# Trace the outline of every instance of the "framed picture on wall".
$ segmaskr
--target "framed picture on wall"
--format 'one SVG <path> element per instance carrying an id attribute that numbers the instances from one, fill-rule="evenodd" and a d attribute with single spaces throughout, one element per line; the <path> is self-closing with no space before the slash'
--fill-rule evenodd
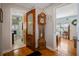
<path id="1" fill-rule="evenodd" d="M 72 22 L 72 23 L 75 27 L 77 24 L 77 19 L 74 19 Z"/>
<path id="2" fill-rule="evenodd" d="M 0 9 L 0 23 L 4 22 L 3 21 L 3 12 L 1 8 Z"/>

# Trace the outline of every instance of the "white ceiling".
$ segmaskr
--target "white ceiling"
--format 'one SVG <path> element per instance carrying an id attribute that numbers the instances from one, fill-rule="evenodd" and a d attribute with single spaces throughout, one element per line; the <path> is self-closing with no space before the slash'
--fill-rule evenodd
<path id="1" fill-rule="evenodd" d="M 3 3 L 3 5 L 7 5 L 11 6 L 11 5 L 16 7 L 19 6 L 17 7 L 22 7 L 26 9 L 31 9 L 36 8 L 41 9 L 45 9 L 51 6 L 51 5 L 55 6 L 61 4 L 59 3 Z"/>
<path id="2" fill-rule="evenodd" d="M 22 6 L 28 8 L 37 8 L 41 9 L 46 8 L 51 5 L 53 4 L 51 3 L 14 3 L 17 5 Z"/>
<path id="3" fill-rule="evenodd" d="M 77 5 L 75 4 L 67 4 L 67 5 L 60 7 L 56 9 L 56 18 L 60 18 L 64 17 L 77 15 L 78 11 L 77 13 Z"/>

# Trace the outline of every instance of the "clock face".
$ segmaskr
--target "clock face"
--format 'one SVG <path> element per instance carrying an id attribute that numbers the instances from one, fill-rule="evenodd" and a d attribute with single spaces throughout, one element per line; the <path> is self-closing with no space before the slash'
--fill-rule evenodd
<path id="1" fill-rule="evenodd" d="M 44 23 L 44 19 L 42 17 L 40 20 L 40 23 Z"/>

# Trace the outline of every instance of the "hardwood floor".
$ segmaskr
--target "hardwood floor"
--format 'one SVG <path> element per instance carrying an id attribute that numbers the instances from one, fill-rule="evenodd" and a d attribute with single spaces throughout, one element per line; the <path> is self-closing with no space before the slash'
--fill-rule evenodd
<path id="1" fill-rule="evenodd" d="M 24 47 L 22 48 L 16 49 L 7 53 L 3 54 L 5 56 L 25 56 L 33 52 L 33 51 L 26 47 Z"/>
<path id="2" fill-rule="evenodd" d="M 22 47 L 24 48 L 17 49 L 4 54 L 2 55 L 7 56 L 24 56 L 28 55 L 33 52 L 33 51 L 26 47 Z M 45 50 L 39 50 L 39 51 L 42 55 L 43 56 L 56 56 L 56 52 L 54 51 L 52 51 L 48 49 L 43 49 Z"/>
<path id="3" fill-rule="evenodd" d="M 39 50 L 43 57 L 44 56 L 57 56 L 58 55 L 56 51 L 52 51 L 48 49 L 43 49 L 45 50 Z"/>
<path id="4" fill-rule="evenodd" d="M 61 38 L 61 41 L 59 41 L 58 48 L 58 54 L 61 55 L 74 56 L 78 55 L 77 54 L 77 51 L 75 47 L 74 49 L 74 41 L 73 40 L 69 40 Z"/>
<path id="5" fill-rule="evenodd" d="M 43 56 L 76 56 L 77 52 L 76 53 L 76 48 L 74 48 L 74 41 L 72 40 L 61 39 L 61 40 L 58 45 L 58 50 L 54 51 L 52 51 L 46 48 L 47 49 L 42 50 L 38 50 L 42 55 Z M 25 56 L 31 54 L 33 51 L 30 49 L 26 47 L 21 48 L 17 49 L 16 49 L 7 53 L 3 54 L 5 56 Z"/>

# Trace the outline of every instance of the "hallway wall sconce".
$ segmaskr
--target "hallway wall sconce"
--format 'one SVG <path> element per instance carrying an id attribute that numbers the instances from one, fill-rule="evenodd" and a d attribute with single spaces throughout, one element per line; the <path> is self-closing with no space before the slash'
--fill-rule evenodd
<path id="1" fill-rule="evenodd" d="M 4 22 L 3 21 L 3 12 L 1 8 L 0 9 L 0 23 Z"/>

